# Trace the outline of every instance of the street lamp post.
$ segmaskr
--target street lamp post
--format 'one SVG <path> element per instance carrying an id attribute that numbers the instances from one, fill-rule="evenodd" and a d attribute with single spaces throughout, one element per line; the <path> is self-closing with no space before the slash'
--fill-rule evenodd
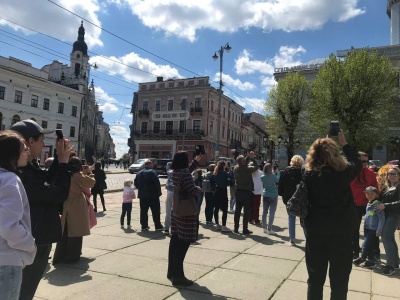
<path id="1" fill-rule="evenodd" d="M 280 135 L 277 137 L 278 141 L 277 156 L 277 163 L 279 167 L 280 163 L 279 160 L 280 158 L 279 159 L 280 151 L 280 145 L 282 141 L 283 137 Z"/>
<path id="2" fill-rule="evenodd" d="M 223 84 L 222 80 L 223 60 L 223 54 L 226 49 L 228 53 L 231 49 L 228 42 L 225 46 L 221 46 L 219 50 L 218 49 L 212 57 L 214 61 L 218 59 L 219 56 L 220 60 L 220 67 L 219 94 L 218 106 L 217 123 L 217 134 L 216 138 L 215 155 L 215 160 L 218 161 L 220 149 L 220 135 L 221 115 L 221 110 L 222 90 L 222 86 Z M 217 53 L 218 51 L 219 55 L 218 57 Z"/>

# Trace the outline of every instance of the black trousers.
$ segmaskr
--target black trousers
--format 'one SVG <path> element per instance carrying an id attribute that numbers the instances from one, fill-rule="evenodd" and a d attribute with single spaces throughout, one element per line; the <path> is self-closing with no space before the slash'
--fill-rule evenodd
<path id="1" fill-rule="evenodd" d="M 205 215 L 206 221 L 212 222 L 213 213 L 215 204 L 214 201 L 214 193 L 212 192 L 206 192 L 205 195 L 206 206 L 205 207 Z"/>
<path id="2" fill-rule="evenodd" d="M 248 228 L 249 215 L 251 207 L 251 205 L 253 197 L 253 193 L 252 191 L 240 190 L 236 190 L 236 204 L 234 218 L 234 226 L 235 230 L 238 230 L 239 226 L 241 212 L 243 207 L 243 230 L 247 230 Z"/>
<path id="3" fill-rule="evenodd" d="M 51 244 L 47 245 L 43 245 L 37 246 L 37 251 L 36 255 L 32 264 L 24 267 L 22 277 L 22 281 L 19 299 L 22 300 L 32 300 L 45 271 L 48 263 L 49 256 L 52 246 Z"/>
<path id="4" fill-rule="evenodd" d="M 323 299 L 323 286 L 325 282 L 328 265 L 329 263 L 329 274 L 331 290 L 331 299 L 340 300 L 347 299 L 348 284 L 352 266 L 352 233 L 347 233 L 339 232 L 336 234 L 314 234 L 307 231 L 306 244 L 306 262 L 308 273 L 308 285 L 307 300 L 318 300 Z"/>
<path id="5" fill-rule="evenodd" d="M 160 202 L 159 198 L 143 198 L 141 199 L 140 200 L 140 221 L 142 229 L 147 228 L 148 226 L 148 212 L 149 208 L 151 209 L 153 221 L 155 225 L 156 228 L 162 227 L 162 225 L 160 221 Z"/>
<path id="6" fill-rule="evenodd" d="M 356 256 L 358 256 L 361 251 L 360 244 L 359 246 L 360 232 L 360 226 L 362 219 L 366 212 L 366 206 L 356 206 L 357 221 L 355 227 L 356 225 L 356 230 L 354 231 L 353 240 L 353 254 Z"/>
<path id="7" fill-rule="evenodd" d="M 185 276 L 183 267 L 183 263 L 187 252 L 191 242 L 180 240 L 176 234 L 172 234 L 170 241 L 168 259 L 168 268 L 167 277 L 173 279 L 177 279 L 184 278 Z"/>
<path id="8" fill-rule="evenodd" d="M 54 254 L 53 260 L 53 264 L 64 262 L 68 263 L 73 262 L 79 261 L 81 255 L 82 249 L 83 237 L 68 237 L 68 224 L 66 223 L 64 227 L 64 230 L 62 238 L 59 242 L 57 242 L 56 248 Z"/>
<path id="9" fill-rule="evenodd" d="M 94 210 L 97 211 L 97 197 L 97 193 L 92 193 L 93 197 Z M 103 209 L 103 211 L 107 209 L 105 207 L 104 194 L 102 193 L 100 193 L 98 194 L 100 197 Z"/>
<path id="10" fill-rule="evenodd" d="M 124 220 L 126 214 L 127 217 L 127 225 L 129 226 L 131 223 L 131 219 L 132 203 L 123 203 L 122 206 L 122 212 L 120 220 L 120 224 L 123 225 L 124 225 Z"/>
<path id="11" fill-rule="evenodd" d="M 219 224 L 219 210 L 223 211 L 222 218 L 222 226 L 226 226 L 227 216 L 228 207 L 228 203 L 227 188 L 217 188 L 214 195 L 214 217 L 216 224 Z"/>

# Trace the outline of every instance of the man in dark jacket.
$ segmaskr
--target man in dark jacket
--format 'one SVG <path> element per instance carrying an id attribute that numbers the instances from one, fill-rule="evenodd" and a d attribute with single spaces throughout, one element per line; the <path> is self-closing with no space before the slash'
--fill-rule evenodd
<path id="1" fill-rule="evenodd" d="M 28 164 L 21 169 L 20 177 L 26 191 L 28 197 L 30 208 L 32 232 L 37 248 L 37 252 L 33 264 L 25 267 L 23 270 L 23 276 L 19 299 L 24 300 L 33 298 L 39 283 L 46 269 L 51 248 L 53 243 L 58 241 L 62 235 L 61 225 L 58 208 L 60 204 L 68 198 L 70 183 L 70 175 L 68 165 L 69 156 L 71 151 L 68 140 L 62 139 L 57 139 L 55 145 L 58 155 L 54 160 L 48 171 L 42 170 L 34 160 L 40 156 L 44 145 L 44 134 L 53 132 L 50 130 L 45 130 L 33 120 L 24 120 L 14 124 L 11 129 L 21 134 L 25 140 L 26 146 L 30 149 L 29 160 Z"/>
<path id="2" fill-rule="evenodd" d="M 144 169 L 138 172 L 134 180 L 134 184 L 138 191 L 138 197 L 140 200 L 140 218 L 141 228 L 143 232 L 149 229 L 148 222 L 148 211 L 150 207 L 156 231 L 160 231 L 165 230 L 160 221 L 160 202 L 159 197 L 162 195 L 160 182 L 157 173 L 153 169 L 153 164 L 151 160 L 146 160 L 144 165 Z"/>
<path id="3" fill-rule="evenodd" d="M 248 229 L 248 222 L 252 199 L 254 186 L 253 182 L 252 173 L 258 170 L 258 165 L 253 151 L 251 151 L 247 157 L 239 155 L 236 160 L 237 164 L 234 169 L 235 184 L 236 192 L 236 206 L 234 218 L 234 232 L 238 233 L 239 224 L 241 211 L 243 207 L 243 234 L 250 234 L 253 232 Z M 248 166 L 249 162 L 253 162 L 252 166 Z"/>

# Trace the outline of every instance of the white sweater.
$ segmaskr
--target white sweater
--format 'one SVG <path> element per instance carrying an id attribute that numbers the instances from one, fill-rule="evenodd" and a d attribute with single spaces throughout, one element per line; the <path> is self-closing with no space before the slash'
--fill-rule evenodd
<path id="1" fill-rule="evenodd" d="M 31 233 L 31 226 L 29 202 L 22 183 L 17 175 L 0 167 L 0 265 L 17 266 L 23 266 L 32 264 L 36 253 L 35 241 Z"/>
<path id="2" fill-rule="evenodd" d="M 261 195 L 263 192 L 263 184 L 261 180 L 261 175 L 262 177 L 263 173 L 261 170 L 257 170 L 257 171 L 252 173 L 253 182 L 254 186 L 254 190 L 253 191 L 254 195 Z"/>

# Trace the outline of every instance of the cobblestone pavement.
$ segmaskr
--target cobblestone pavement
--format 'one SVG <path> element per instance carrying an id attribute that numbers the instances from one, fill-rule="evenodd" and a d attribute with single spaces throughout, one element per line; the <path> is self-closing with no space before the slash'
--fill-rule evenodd
<path id="1" fill-rule="evenodd" d="M 130 179 L 134 180 L 136 174 L 131 174 L 127 171 L 123 173 L 117 173 L 107 174 L 107 179 L 106 179 L 108 190 L 107 188 L 106 192 L 112 192 L 116 191 L 124 189 L 123 188 L 123 184 L 124 180 L 129 178 Z M 166 176 L 161 176 L 163 177 L 159 177 L 160 181 L 160 183 L 165 185 L 167 178 Z"/>

